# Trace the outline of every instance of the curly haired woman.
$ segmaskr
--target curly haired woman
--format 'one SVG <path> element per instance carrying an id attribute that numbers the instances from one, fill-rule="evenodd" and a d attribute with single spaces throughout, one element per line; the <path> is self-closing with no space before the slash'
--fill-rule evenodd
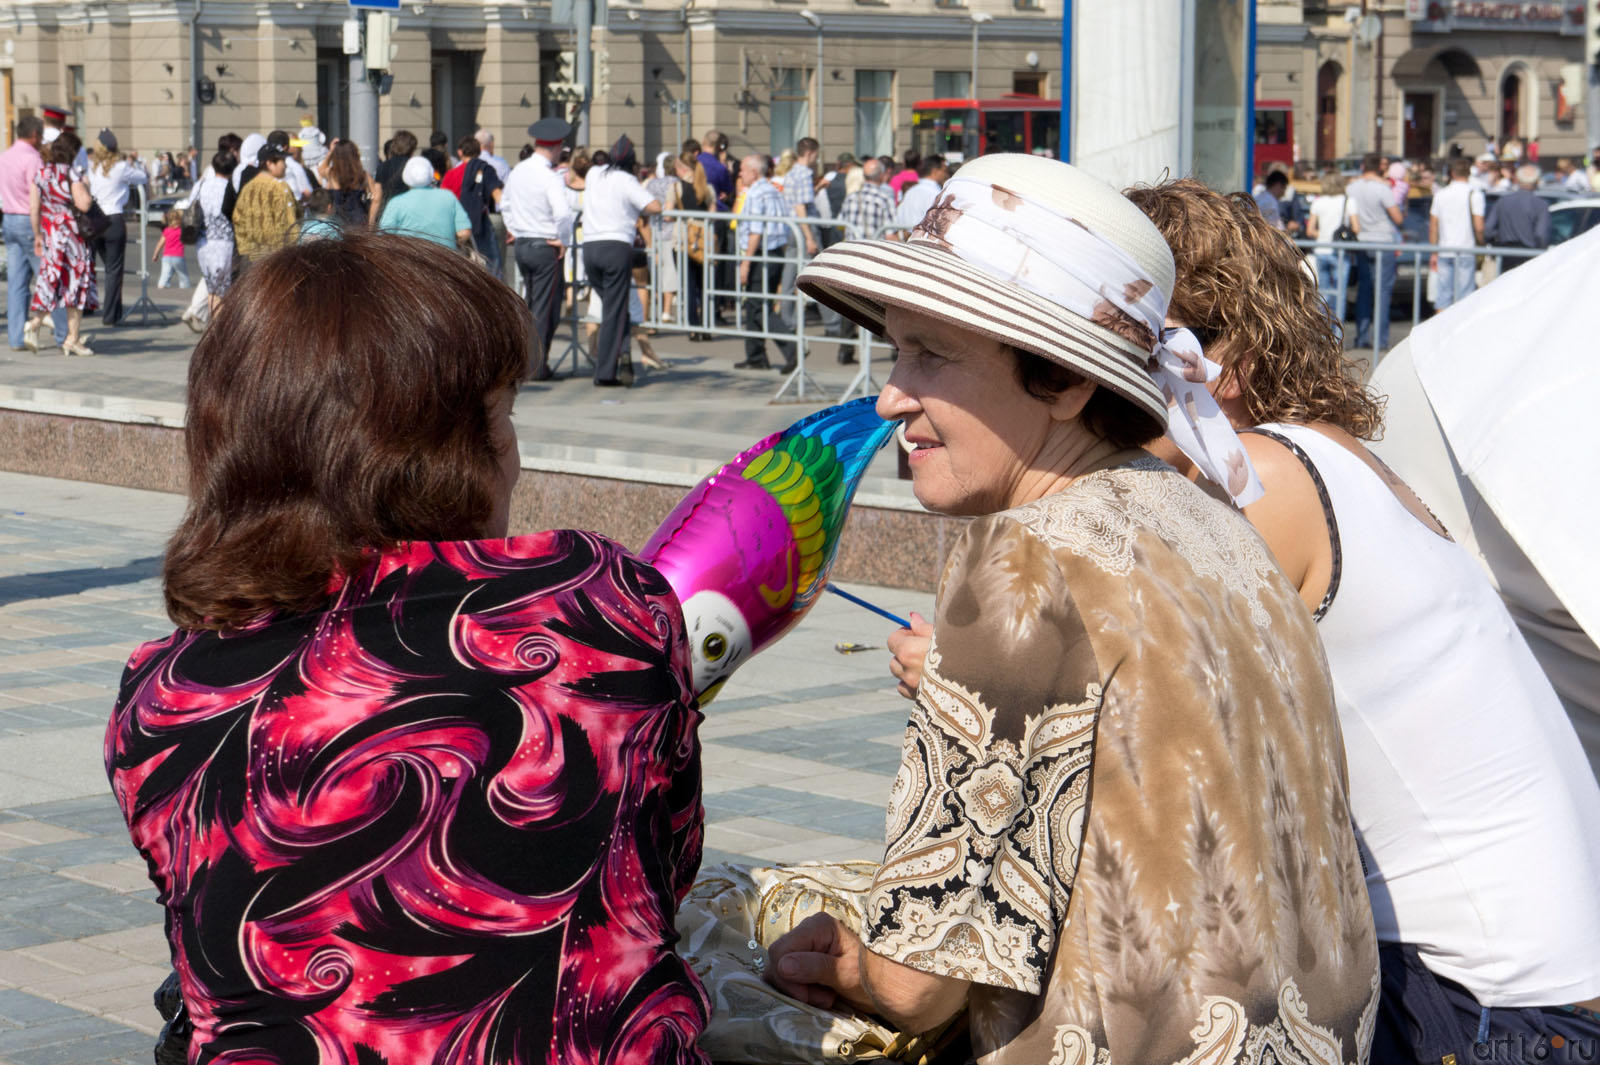
<path id="1" fill-rule="evenodd" d="M 1167 316 L 1202 337 L 1207 355 L 1224 368 L 1210 387 L 1244 441 L 1266 495 L 1243 508 L 1316 618 L 1333 679 L 1348 758 L 1352 816 L 1360 838 L 1381 949 L 1383 992 L 1372 1061 L 1521 1061 L 1545 1057 L 1547 1045 L 1600 1046 L 1600 810 L 1600 794 L 1562 707 L 1487 577 L 1410 490 L 1363 445 L 1382 431 L 1382 408 L 1343 353 L 1333 323 L 1297 248 L 1264 223 L 1248 198 L 1222 196 L 1193 180 L 1128 191 L 1170 243 L 1179 272 Z M 1168 461 L 1193 469 L 1174 448 Z"/>

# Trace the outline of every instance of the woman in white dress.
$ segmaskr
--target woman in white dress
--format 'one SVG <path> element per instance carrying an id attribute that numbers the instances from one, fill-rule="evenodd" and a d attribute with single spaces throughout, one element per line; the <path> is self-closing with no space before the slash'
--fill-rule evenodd
<path id="1" fill-rule="evenodd" d="M 230 179 L 238 164 L 238 159 L 231 152 L 219 151 L 213 159 L 213 173 L 202 180 L 196 191 L 203 216 L 203 235 L 197 250 L 197 259 L 208 290 L 210 310 L 214 312 L 232 281 L 234 250 L 234 237 L 231 223 L 223 211 L 223 202 L 229 187 Z"/>

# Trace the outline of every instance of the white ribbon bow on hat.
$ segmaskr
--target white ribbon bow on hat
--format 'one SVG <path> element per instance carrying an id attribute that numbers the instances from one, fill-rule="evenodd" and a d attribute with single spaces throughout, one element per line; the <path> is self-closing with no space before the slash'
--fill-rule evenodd
<path id="1" fill-rule="evenodd" d="M 1147 351 L 1150 356 L 1135 369 L 1130 356 L 1124 373 L 1147 373 L 1168 402 L 1168 436 L 1191 461 L 1242 508 L 1265 494 L 1241 442 L 1206 385 L 1220 376 L 1221 366 L 1206 358 L 1198 339 L 1186 329 L 1165 330 L 1164 319 L 1168 298 L 1127 252 L 1075 220 L 1032 201 L 1025 195 L 980 180 L 958 177 L 947 182 L 909 240 L 938 245 L 1000 280 L 1030 291 Z"/>
<path id="2" fill-rule="evenodd" d="M 1164 329 L 1156 354 L 1158 369 L 1151 373 L 1169 401 L 1168 437 L 1211 481 L 1223 488 L 1240 508 L 1260 500 L 1265 492 L 1238 437 L 1206 385 L 1220 377 L 1222 367 L 1205 356 L 1198 340 L 1188 329 Z"/>

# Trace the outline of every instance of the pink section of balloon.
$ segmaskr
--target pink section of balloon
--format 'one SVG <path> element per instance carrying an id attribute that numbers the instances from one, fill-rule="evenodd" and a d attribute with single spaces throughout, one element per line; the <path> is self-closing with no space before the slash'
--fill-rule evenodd
<path id="1" fill-rule="evenodd" d="M 892 435 L 893 424 L 877 417 L 870 398 L 823 410 L 756 444 L 708 476 L 685 496 L 638 553 L 667 576 L 682 604 L 694 661 L 694 686 L 703 703 L 711 700 L 736 668 L 799 623 L 825 585 L 854 492 L 872 457 Z"/>

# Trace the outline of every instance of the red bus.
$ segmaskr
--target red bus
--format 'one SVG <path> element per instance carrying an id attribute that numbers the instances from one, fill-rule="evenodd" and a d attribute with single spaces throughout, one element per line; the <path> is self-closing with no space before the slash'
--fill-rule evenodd
<path id="1" fill-rule="evenodd" d="M 1281 169 L 1292 177 L 1295 158 L 1295 140 L 1293 120 L 1293 102 L 1288 100 L 1258 100 L 1255 105 L 1254 163 L 1257 177 L 1263 175 L 1273 169 Z"/>
<path id="2" fill-rule="evenodd" d="M 912 110 L 912 145 L 921 155 L 940 154 L 953 163 L 996 152 L 1028 153 L 1054 158 L 1060 158 L 1060 102 L 1027 95 L 1009 95 L 996 99 L 933 99 L 916 102 Z"/>

